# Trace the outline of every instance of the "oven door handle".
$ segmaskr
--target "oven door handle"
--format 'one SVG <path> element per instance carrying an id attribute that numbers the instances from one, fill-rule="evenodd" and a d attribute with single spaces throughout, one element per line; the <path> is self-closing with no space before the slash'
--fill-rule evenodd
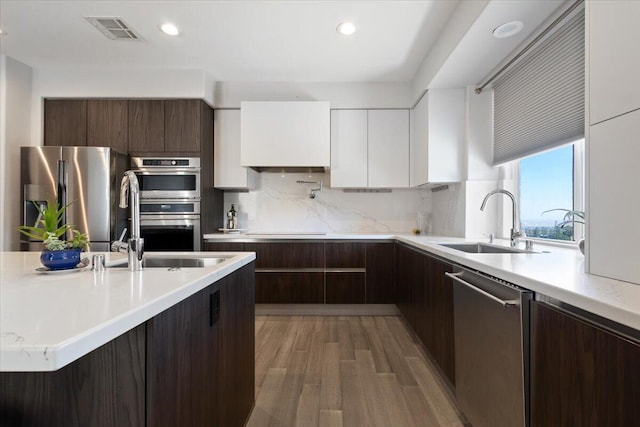
<path id="1" fill-rule="evenodd" d="M 171 215 L 155 214 L 153 215 L 141 215 L 140 221 L 183 221 L 187 220 L 192 221 L 200 221 L 200 215 Z"/>
<path id="2" fill-rule="evenodd" d="M 150 175 L 173 175 L 177 174 L 181 175 L 186 174 L 200 175 L 201 173 L 200 168 L 159 168 L 157 169 L 131 169 L 135 174 Z"/>

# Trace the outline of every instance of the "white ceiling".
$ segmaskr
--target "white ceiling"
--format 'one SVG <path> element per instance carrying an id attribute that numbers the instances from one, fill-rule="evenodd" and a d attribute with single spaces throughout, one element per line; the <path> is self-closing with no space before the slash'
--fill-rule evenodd
<path id="1" fill-rule="evenodd" d="M 162 68 L 205 69 L 218 81 L 257 82 L 410 82 L 420 65 L 456 10 L 459 2 L 474 0 L 370 1 L 265 0 L 255 1 L 52 1 L 0 0 L 0 28 L 9 35 L 0 37 L 0 52 L 33 67 L 134 68 Z M 462 28 L 461 38 L 428 87 L 455 87 L 479 83 L 519 45 L 564 4 L 571 0 L 491 0 L 468 28 Z M 141 42 L 109 40 L 84 20 L 83 16 L 119 16 L 145 39 Z M 519 35 L 505 39 L 495 39 L 490 31 L 500 24 L 515 19 L 524 22 L 525 28 Z M 334 28 L 345 19 L 354 22 L 358 30 L 351 38 L 338 35 Z M 159 23 L 174 22 L 181 30 L 179 37 L 169 37 L 158 30 Z"/>
<path id="2" fill-rule="evenodd" d="M 33 67 L 138 67 L 193 68 L 204 69 L 221 81 L 342 82 L 362 81 L 373 82 L 405 82 L 410 81 L 457 5 L 459 0 L 421 1 L 23 1 L 1 0 L 0 5 L 0 28 L 9 34 L 0 38 L 0 52 Z M 84 20 L 83 16 L 118 16 L 143 36 L 144 42 L 109 40 Z M 355 23 L 358 31 L 349 38 L 336 34 L 335 27 L 345 19 Z M 175 23 L 182 32 L 177 38 L 170 37 L 158 31 L 158 25 L 166 20 Z"/>
<path id="3" fill-rule="evenodd" d="M 429 88 L 462 86 L 481 83 L 493 69 L 497 67 L 503 60 L 532 34 L 538 34 L 544 26 L 540 27 L 554 14 L 561 11 L 560 7 L 569 2 L 565 0 L 495 0 L 488 3 L 449 56 L 434 78 L 430 83 Z M 492 36 L 492 30 L 502 24 L 514 20 L 518 20 L 524 23 L 524 29 L 516 35 L 508 38 L 499 39 Z"/>

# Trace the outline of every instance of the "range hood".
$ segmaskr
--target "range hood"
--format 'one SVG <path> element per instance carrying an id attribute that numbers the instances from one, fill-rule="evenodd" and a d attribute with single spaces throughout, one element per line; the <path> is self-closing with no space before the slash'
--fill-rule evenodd
<path id="1" fill-rule="evenodd" d="M 330 167 L 330 103 L 325 101 L 259 102 L 241 102 L 241 165 L 258 171 L 293 172 L 323 172 Z"/>

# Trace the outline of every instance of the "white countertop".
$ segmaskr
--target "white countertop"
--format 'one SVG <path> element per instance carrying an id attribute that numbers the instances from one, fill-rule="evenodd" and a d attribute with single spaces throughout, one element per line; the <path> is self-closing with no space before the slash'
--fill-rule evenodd
<path id="1" fill-rule="evenodd" d="M 302 232 L 280 232 L 276 233 L 262 232 L 250 232 L 248 233 L 215 233 L 203 235 L 203 240 L 208 241 L 225 241 L 233 240 L 238 241 L 261 240 L 353 240 L 391 240 L 396 238 L 396 234 L 346 233 L 328 233 L 312 232 L 308 233 Z"/>
<path id="2" fill-rule="evenodd" d="M 230 258 L 214 267 L 196 268 L 183 268 L 177 271 L 169 271 L 165 268 L 148 268 L 140 272 L 131 272 L 125 268 L 107 268 L 104 273 L 93 273 L 89 268 L 77 272 L 46 274 L 35 272 L 40 265 L 38 252 L 0 252 L 0 371 L 51 371 L 59 369 L 144 322 L 216 281 L 254 260 L 255 253 L 218 253 L 208 252 L 199 254 L 206 257 L 225 256 Z M 199 253 L 146 253 L 159 257 L 174 257 L 178 255 L 197 257 Z M 120 254 L 106 253 L 108 264 L 124 256 Z"/>
<path id="3" fill-rule="evenodd" d="M 542 244 L 535 241 L 533 254 L 497 254 L 485 253 L 481 254 L 467 253 L 438 245 L 441 243 L 463 243 L 466 239 L 443 236 L 418 236 L 406 234 L 359 234 L 293 235 L 280 234 L 270 235 L 221 234 L 204 235 L 204 240 L 215 241 L 223 240 L 300 239 L 317 239 L 364 240 L 373 239 L 396 240 L 462 265 L 488 274 L 585 310 L 640 331 L 640 285 L 606 278 L 584 273 L 584 257 L 576 248 Z M 497 244 L 508 246 L 508 240 L 496 240 Z"/>

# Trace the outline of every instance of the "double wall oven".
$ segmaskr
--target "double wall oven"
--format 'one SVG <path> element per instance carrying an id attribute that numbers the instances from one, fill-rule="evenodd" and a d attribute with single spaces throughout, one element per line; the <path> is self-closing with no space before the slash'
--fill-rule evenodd
<path id="1" fill-rule="evenodd" d="M 131 159 L 132 168 L 138 179 L 140 187 L 140 219 L 141 237 L 145 239 L 145 251 L 199 251 L 201 247 L 200 214 L 200 179 L 201 171 L 199 158 L 135 157 Z"/>

